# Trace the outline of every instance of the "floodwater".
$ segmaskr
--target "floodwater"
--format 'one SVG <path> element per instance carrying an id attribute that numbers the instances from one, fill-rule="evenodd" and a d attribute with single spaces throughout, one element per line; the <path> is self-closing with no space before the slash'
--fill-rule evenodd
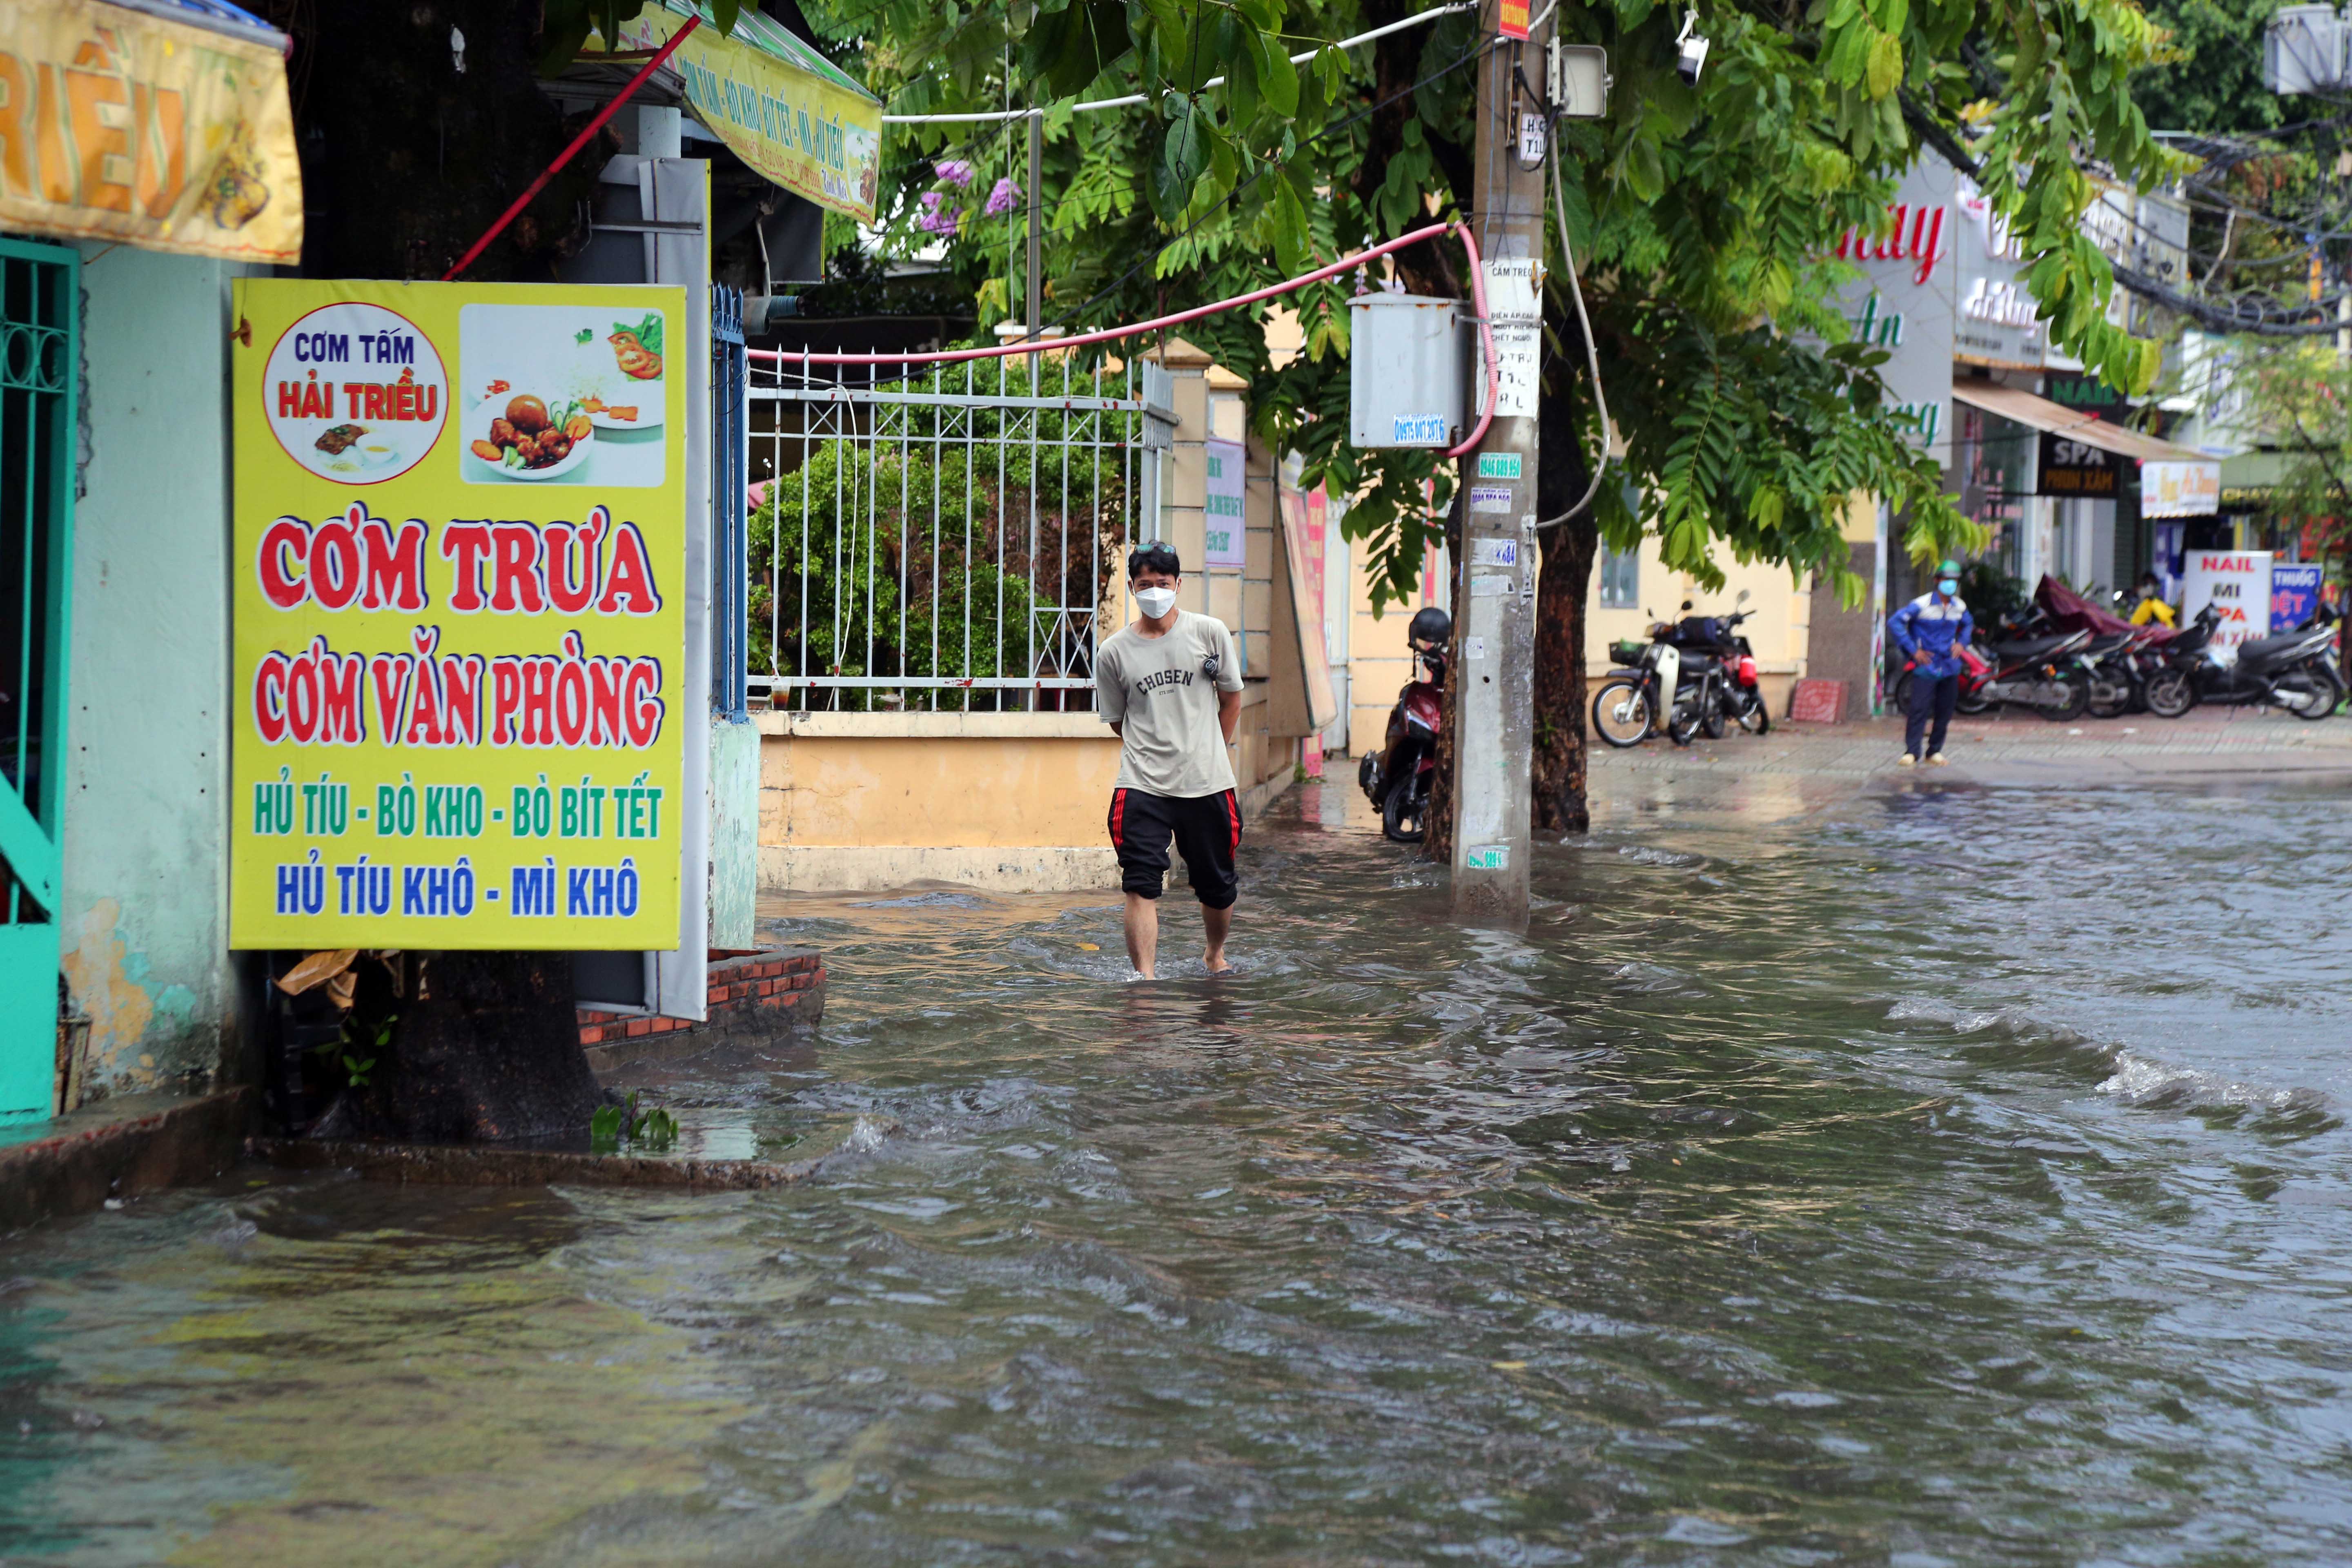
<path id="1" fill-rule="evenodd" d="M 778 1156 L 829 1151 L 806 1182 L 761 1194 L 414 1190 L 257 1172 L 0 1241 L 0 1556 L 11 1563 L 2323 1563 L 2352 1560 L 2352 827 L 2340 788 L 2005 789 L 1625 780 L 1591 841 L 1539 853 L 1538 916 L 1525 937 L 1451 926 L 1436 876 L 1376 839 L 1338 784 L 1253 827 L 1233 979 L 1124 984 L 1110 900 L 934 892 L 780 905 L 774 932 L 826 950 L 832 1009 L 817 1040 L 767 1060 L 649 1075 L 709 1148 Z M 1171 897 L 1168 951 L 1192 953 L 1191 910 Z"/>

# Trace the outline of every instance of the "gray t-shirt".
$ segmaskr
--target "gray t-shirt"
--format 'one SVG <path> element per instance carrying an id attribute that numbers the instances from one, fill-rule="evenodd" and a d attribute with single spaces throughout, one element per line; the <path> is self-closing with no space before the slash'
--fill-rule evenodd
<path id="1" fill-rule="evenodd" d="M 1144 637 L 1132 624 L 1101 644 L 1097 659 L 1098 709 L 1105 721 L 1121 724 L 1124 744 L 1116 785 L 1166 797 L 1192 798 L 1220 794 L 1237 786 L 1218 717 L 1218 691 L 1238 691 L 1244 687 L 1232 633 L 1222 620 L 1180 609 L 1174 626 L 1161 637 Z M 1214 658 L 1213 677 L 1206 667 Z"/>

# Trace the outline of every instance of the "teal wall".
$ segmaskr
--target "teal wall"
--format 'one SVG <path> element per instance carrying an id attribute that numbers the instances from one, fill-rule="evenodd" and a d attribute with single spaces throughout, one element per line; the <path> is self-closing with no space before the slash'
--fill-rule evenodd
<path id="1" fill-rule="evenodd" d="M 235 1028 L 236 990 L 227 946 L 226 830 L 230 495 L 226 381 L 229 283 L 242 268 L 225 262 L 83 245 L 89 452 L 77 512 L 61 963 L 75 1004 L 91 1017 L 92 1080 L 120 1093 L 217 1068 Z"/>

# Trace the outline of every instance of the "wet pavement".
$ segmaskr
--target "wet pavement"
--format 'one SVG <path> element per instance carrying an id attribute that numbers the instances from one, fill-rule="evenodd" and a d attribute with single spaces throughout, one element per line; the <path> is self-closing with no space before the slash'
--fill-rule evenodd
<path id="1" fill-rule="evenodd" d="M 773 905 L 765 935 L 824 949 L 832 994 L 816 1039 L 768 1056 L 666 1066 L 643 1077 L 716 1152 L 818 1159 L 799 1184 L 748 1194 L 421 1190 L 261 1173 L 0 1240 L 0 1556 L 12 1563 L 2324 1563 L 2352 1559 L 2352 1191 L 2347 1173 L 2352 837 L 2342 783 L 2323 773 L 2051 784 L 1819 773 L 1775 763 L 1810 742 L 1781 736 L 1601 763 L 1594 835 L 1538 855 L 1538 915 L 1525 936 L 1455 929 L 1437 874 L 1378 839 L 1350 790 L 1297 789 L 1249 834 L 1234 978 L 1200 974 L 1189 910 L 1171 899 L 1170 980 L 1127 984 L 1113 900 L 923 889 Z"/>

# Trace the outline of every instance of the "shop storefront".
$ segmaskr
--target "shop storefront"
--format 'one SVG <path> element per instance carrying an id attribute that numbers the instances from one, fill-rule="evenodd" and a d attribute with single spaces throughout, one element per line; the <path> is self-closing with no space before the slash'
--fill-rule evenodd
<path id="1" fill-rule="evenodd" d="M 0 162 L 0 597 L 29 637 L 9 637 L 0 659 L 0 1127 L 47 1118 L 70 1076 L 150 1088 L 213 1070 L 233 1036 L 239 1004 L 226 932 L 228 435 L 223 387 L 234 279 L 299 260 L 304 206 L 287 91 L 284 37 L 228 5 L 24 0 L 0 9 L 0 82 L 14 125 L 29 129 Z"/>

